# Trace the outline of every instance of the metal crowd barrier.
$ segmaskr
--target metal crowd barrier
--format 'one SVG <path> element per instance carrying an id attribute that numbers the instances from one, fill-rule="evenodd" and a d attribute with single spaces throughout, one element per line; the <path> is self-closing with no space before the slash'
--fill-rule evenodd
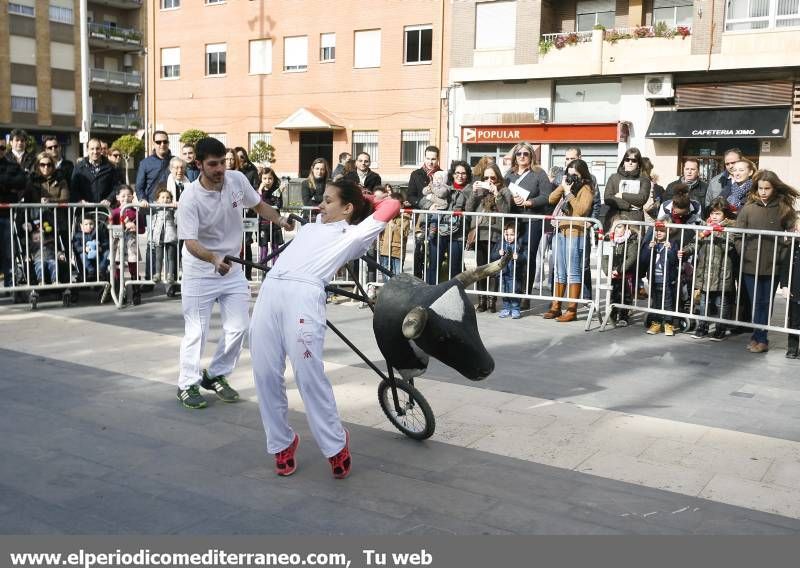
<path id="1" fill-rule="evenodd" d="M 36 308 L 42 294 L 51 291 L 62 291 L 63 306 L 70 306 L 78 300 L 78 289 L 96 288 L 100 290 L 99 301 L 104 301 L 108 291 L 106 222 L 110 215 L 110 208 L 100 203 L 17 203 L 13 204 L 0 204 L 0 242 L 9 258 L 9 265 L 1 268 L 10 272 L 5 277 L 10 284 L 2 290 L 12 293 L 16 302 L 29 302 L 32 309 Z M 87 218 L 93 221 L 95 239 L 90 239 L 81 229 L 82 221 Z"/>
<path id="2" fill-rule="evenodd" d="M 781 275 L 788 286 L 795 277 L 792 270 L 796 255 L 800 253 L 800 233 L 697 225 L 665 224 L 666 240 L 675 253 L 666 269 L 675 271 L 675 283 L 658 286 L 653 275 L 655 268 L 652 253 L 649 265 L 645 265 L 642 252 L 655 237 L 653 223 L 618 220 L 612 228 L 608 237 L 613 236 L 618 226 L 626 226 L 640 235 L 639 246 L 632 252 L 637 258 L 630 268 L 624 268 L 614 279 L 610 273 L 605 275 L 606 308 L 601 327 L 606 328 L 614 310 L 629 310 L 678 320 L 685 332 L 700 322 L 713 323 L 727 328 L 738 327 L 797 334 L 800 330 L 790 327 L 790 302 L 786 301 L 780 313 L 773 314 L 776 302 L 776 292 L 781 283 Z M 767 323 L 755 323 L 757 306 L 751 299 L 744 283 L 747 276 L 752 276 L 753 297 L 757 297 L 759 287 L 769 287 L 767 314 Z M 622 286 L 616 298 L 612 297 L 613 279 L 625 281 L 630 276 L 637 285 L 643 277 L 647 278 L 647 299 L 640 298 L 635 284 L 632 288 Z M 756 274 L 745 275 L 743 257 L 755 252 Z M 762 269 L 762 259 L 766 259 L 766 268 Z"/>

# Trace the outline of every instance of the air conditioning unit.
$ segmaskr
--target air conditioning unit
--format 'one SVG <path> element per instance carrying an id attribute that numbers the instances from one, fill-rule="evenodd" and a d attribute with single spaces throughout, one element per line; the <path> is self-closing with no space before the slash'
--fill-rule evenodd
<path id="1" fill-rule="evenodd" d="M 644 86 L 644 93 L 645 99 L 664 99 L 674 97 L 673 78 L 671 74 L 662 74 L 660 75 L 645 75 Z"/>

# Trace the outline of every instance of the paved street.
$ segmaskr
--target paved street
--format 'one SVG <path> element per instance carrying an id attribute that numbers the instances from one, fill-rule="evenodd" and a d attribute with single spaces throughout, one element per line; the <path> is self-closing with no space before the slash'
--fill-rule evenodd
<path id="1" fill-rule="evenodd" d="M 272 474 L 273 458 L 266 455 L 247 350 L 231 380 L 244 399 L 230 406 L 214 400 L 205 411 L 186 411 L 174 398 L 182 322 L 179 301 L 145 295 L 145 304 L 121 310 L 84 301 L 69 310 L 45 301 L 36 312 L 1 299 L 0 414 L 5 452 L 0 467 L 0 533 L 289 534 L 776 534 L 800 532 L 800 362 L 783 358 L 786 337 L 771 333 L 772 351 L 762 357 L 745 352 L 746 336 L 719 343 L 645 335 L 642 325 L 616 330 L 583 332 L 583 322 L 562 325 L 533 316 L 510 322 L 488 314 L 479 316 L 481 332 L 496 361 L 496 372 L 484 382 L 472 383 L 436 362 L 418 385 L 436 413 L 437 431 L 428 442 L 412 442 L 393 429 L 376 403 L 377 378 L 330 332 L 325 360 L 352 443 L 354 470 L 346 481 L 333 480 L 311 437 L 294 383 L 288 383 L 292 422 L 301 437 L 296 475 L 285 479 Z M 369 312 L 348 304 L 329 307 L 329 318 L 378 361 Z M 208 354 L 220 332 L 215 318 Z"/>

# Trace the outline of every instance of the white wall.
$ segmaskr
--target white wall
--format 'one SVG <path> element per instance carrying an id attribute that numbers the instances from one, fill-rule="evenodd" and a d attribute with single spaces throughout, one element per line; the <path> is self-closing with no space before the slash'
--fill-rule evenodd
<path id="1" fill-rule="evenodd" d="M 792 157 L 792 152 L 793 140 L 797 141 L 800 140 L 800 124 L 789 124 L 789 134 L 786 139 L 770 139 L 770 152 L 760 152 L 759 165 L 761 168 L 768 169 L 775 171 L 782 180 L 797 189 L 800 189 L 800 159 L 796 156 Z M 795 152 L 800 151 L 800 142 L 794 142 Z"/>

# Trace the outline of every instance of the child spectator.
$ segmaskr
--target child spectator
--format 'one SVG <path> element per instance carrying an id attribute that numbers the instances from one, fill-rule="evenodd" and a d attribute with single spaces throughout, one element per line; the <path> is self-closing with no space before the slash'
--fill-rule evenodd
<path id="1" fill-rule="evenodd" d="M 603 269 L 606 274 L 611 277 L 611 294 L 610 299 L 612 303 L 619 303 L 630 302 L 635 299 L 636 261 L 639 254 L 639 235 L 637 231 L 631 229 L 624 223 L 619 223 L 614 226 L 614 231 L 607 236 L 607 240 L 611 242 L 613 246 L 611 254 L 607 256 L 607 260 L 603 264 Z M 614 326 L 623 327 L 629 325 L 629 310 L 622 308 L 613 308 L 610 314 L 610 320 Z"/>
<path id="2" fill-rule="evenodd" d="M 262 264 L 266 262 L 266 258 L 270 252 L 275 252 L 284 242 L 283 234 L 280 226 L 279 226 L 259 217 L 259 262 Z M 261 174 L 261 182 L 258 188 L 258 191 L 263 201 L 279 210 L 283 208 L 283 204 L 282 193 L 284 188 L 278 176 L 272 168 L 266 167 Z M 272 259 L 273 264 L 277 259 L 277 256 Z"/>
<path id="3" fill-rule="evenodd" d="M 379 237 L 379 261 L 382 266 L 397 274 L 402 271 L 402 266 L 406 251 L 406 246 L 411 224 L 411 216 L 409 212 L 402 211 L 400 216 L 396 217 L 387 223 L 386 227 Z M 391 198 L 396 199 L 402 202 L 404 199 L 400 193 L 392 193 Z M 388 277 L 384 275 L 383 282 L 387 281 Z M 378 194 L 378 190 L 376 190 L 376 201 Z"/>
<path id="4" fill-rule="evenodd" d="M 45 284 L 45 277 L 44 270 L 46 266 L 50 281 L 53 284 L 58 283 L 58 262 L 64 262 L 66 258 L 63 252 L 56 253 L 56 245 L 53 227 L 50 221 L 46 219 L 42 220 L 37 219 L 32 222 L 31 229 L 28 233 L 29 241 L 29 246 L 28 251 L 33 262 L 36 276 L 39 285 Z"/>
<path id="5" fill-rule="evenodd" d="M 673 195 L 672 199 L 664 201 L 660 208 L 656 220 L 669 222 L 675 224 L 702 224 L 702 205 L 697 201 L 691 199 L 688 185 L 682 183 L 676 185 L 673 189 Z"/>
<path id="6" fill-rule="evenodd" d="M 651 283 L 650 298 L 650 308 L 671 311 L 676 309 L 676 289 L 678 261 L 675 248 L 671 242 L 667 240 L 667 228 L 663 222 L 657 221 L 654 227 L 654 238 L 648 242 L 647 236 L 640 252 L 640 264 L 647 272 Z M 661 314 L 649 314 L 648 319 L 649 323 L 647 334 L 655 335 L 662 332 L 662 326 L 666 336 L 674 336 L 674 321 L 672 316 L 665 316 Z"/>
<path id="7" fill-rule="evenodd" d="M 119 268 L 115 267 L 114 274 L 115 281 L 120 279 L 117 270 L 121 269 L 122 263 L 126 261 L 131 280 L 138 280 L 138 264 L 139 260 L 138 235 L 145 233 L 146 225 L 144 213 L 136 208 L 128 208 L 123 210 L 124 206 L 134 203 L 134 191 L 129 185 L 123 185 L 117 190 L 118 207 L 112 210 L 111 224 L 122 226 L 122 238 L 115 237 L 115 248 L 120 252 L 124 242 L 125 253 L 124 260 L 121 251 L 115 261 L 119 263 Z M 141 290 L 137 284 L 133 289 L 132 301 L 135 306 L 141 303 Z"/>
<path id="8" fill-rule="evenodd" d="M 520 294 L 524 293 L 524 282 L 527 275 L 527 261 L 526 252 L 527 244 L 524 237 L 517 238 L 515 222 L 505 224 L 503 235 L 503 239 L 496 243 L 492 252 L 492 261 L 496 260 L 506 255 L 511 255 L 511 259 L 503 269 L 501 275 L 501 292 Z M 521 302 L 520 298 L 512 297 L 502 297 L 503 307 L 497 317 L 504 318 L 520 319 L 521 315 L 520 306 Z"/>
<path id="9" fill-rule="evenodd" d="M 97 230 L 94 218 L 90 217 L 85 217 L 74 234 L 72 240 L 72 247 L 75 253 L 76 257 L 80 259 L 81 274 L 77 275 L 84 282 L 97 279 L 104 280 L 108 265 L 108 243 L 104 232 Z"/>
<path id="10" fill-rule="evenodd" d="M 789 251 L 787 261 L 783 263 L 781 272 L 780 281 L 783 294 L 788 303 L 788 319 L 785 326 L 791 329 L 800 330 L 800 237 L 792 238 L 792 245 Z M 797 359 L 800 355 L 800 338 L 797 334 L 789 333 L 786 358 Z M 800 234 L 800 224 L 796 224 L 793 231 Z"/>
<path id="11" fill-rule="evenodd" d="M 433 174 L 430 185 L 426 186 L 422 191 L 423 195 L 419 202 L 419 208 L 433 211 L 448 210 L 451 187 L 447 185 L 447 172 L 440 170 Z"/>
<path id="12" fill-rule="evenodd" d="M 170 286 L 175 282 L 177 275 L 177 225 L 175 219 L 175 206 L 171 192 L 167 189 L 166 184 L 161 183 L 157 188 L 155 194 L 156 202 L 165 207 L 154 210 L 151 220 L 152 228 L 151 242 L 155 249 L 155 269 L 153 273 L 153 281 L 157 283 L 161 280 L 162 269 L 166 260 L 166 269 L 165 282 Z"/>
<path id="13" fill-rule="evenodd" d="M 734 253 L 733 242 L 726 239 L 722 232 L 723 227 L 733 226 L 733 209 L 724 198 L 715 198 L 709 206 L 709 216 L 706 223 L 707 229 L 697 234 L 697 242 L 691 242 L 676 253 L 680 261 L 685 256 L 696 255 L 694 275 L 695 285 L 695 296 L 699 297 L 698 311 L 699 315 L 729 319 L 732 311 L 734 284 Z M 698 340 L 709 336 L 709 322 L 700 320 L 692 337 Z M 720 341 L 726 337 L 726 327 L 722 324 L 717 324 L 711 336 L 711 340 Z"/>

